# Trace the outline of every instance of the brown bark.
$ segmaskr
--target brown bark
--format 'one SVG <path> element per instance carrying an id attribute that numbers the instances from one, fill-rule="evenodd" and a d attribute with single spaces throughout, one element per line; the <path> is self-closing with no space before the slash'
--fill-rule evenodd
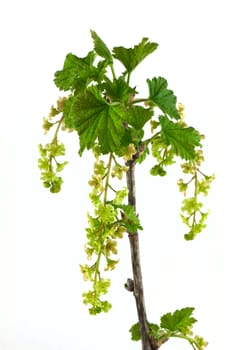
<path id="1" fill-rule="evenodd" d="M 155 339 L 151 339 L 149 335 L 149 330 L 147 318 L 146 311 L 144 296 L 143 284 L 141 267 L 140 258 L 139 237 L 138 232 L 134 233 L 128 232 L 129 241 L 130 243 L 131 259 L 133 275 L 133 293 L 135 298 L 138 317 L 140 327 L 142 346 L 142 350 L 157 350 L 159 347 Z M 138 155 L 135 155 L 133 159 L 128 161 L 127 162 L 128 169 L 127 174 L 128 200 L 128 204 L 133 205 L 136 212 L 136 204 L 135 181 L 135 163 Z"/>

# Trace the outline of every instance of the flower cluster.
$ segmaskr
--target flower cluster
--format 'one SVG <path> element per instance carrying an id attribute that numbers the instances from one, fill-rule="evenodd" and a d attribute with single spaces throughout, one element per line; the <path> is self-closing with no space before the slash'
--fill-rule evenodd
<path id="1" fill-rule="evenodd" d="M 150 173 L 153 177 L 158 175 L 160 176 L 164 176 L 168 173 L 165 169 L 166 166 L 174 164 L 176 162 L 174 161 L 175 153 L 171 146 L 167 146 L 162 140 L 160 136 L 156 137 L 152 143 L 151 148 L 152 156 L 156 159 L 157 163 L 151 168 Z"/>
<path id="2" fill-rule="evenodd" d="M 48 116 L 43 118 L 43 124 L 42 126 L 46 134 L 47 133 L 48 133 L 51 128 L 56 125 L 62 124 L 61 126 L 63 130 L 73 131 L 71 129 L 67 129 L 64 124 L 63 122 L 63 118 L 64 119 L 62 114 L 64 109 L 65 103 L 67 101 L 67 97 L 63 96 L 65 97 L 59 97 L 57 101 L 56 102 L 56 106 L 52 105 Z M 60 116 L 61 114 L 61 118 Z M 59 119 L 58 117 L 59 115 Z"/>
<path id="3" fill-rule="evenodd" d="M 111 153 L 107 164 L 99 155 L 97 145 L 94 149 L 95 160 L 93 174 L 89 182 L 91 189 L 90 198 L 94 206 L 94 215 L 88 214 L 88 228 L 86 228 L 87 236 L 87 242 L 85 246 L 88 261 L 95 260 L 89 265 L 79 265 L 83 276 L 83 280 L 92 282 L 92 289 L 83 294 L 83 302 L 90 305 L 89 312 L 94 315 L 103 311 L 106 312 L 110 309 L 111 305 L 108 301 L 102 300 L 102 296 L 106 294 L 110 286 L 110 280 L 101 276 L 102 267 L 104 271 L 113 270 L 119 261 L 111 256 L 117 255 L 117 240 L 123 237 L 123 233 L 126 231 L 126 227 L 121 217 L 121 213 L 119 209 L 128 193 L 127 188 L 123 188 L 117 191 L 113 189 L 110 183 L 110 178 L 115 178 L 122 179 L 128 167 L 123 166 L 116 162 Z M 113 197 L 109 201 L 109 190 Z"/>
<path id="4" fill-rule="evenodd" d="M 204 159 L 203 155 L 202 150 L 198 150 L 194 161 L 185 162 L 181 166 L 183 173 L 190 175 L 190 179 L 184 181 L 181 177 L 177 182 L 179 189 L 185 196 L 184 200 L 182 201 L 181 214 L 182 221 L 188 226 L 189 230 L 184 236 L 186 240 L 190 240 L 194 239 L 196 235 L 200 233 L 206 226 L 205 222 L 207 217 L 209 213 L 202 210 L 203 204 L 200 198 L 201 195 L 207 196 L 212 182 L 215 178 L 214 174 L 210 176 L 203 174 L 199 168 L 199 167 Z M 193 195 L 187 198 L 187 194 L 192 188 Z"/>
<path id="5" fill-rule="evenodd" d="M 68 98 L 64 97 L 58 99 L 56 103 L 56 107 L 52 106 L 51 107 L 48 117 L 43 119 L 43 128 L 46 134 L 53 127 L 55 127 L 55 132 L 53 138 L 51 142 L 44 145 L 39 144 L 39 150 L 40 156 L 38 160 L 38 166 L 41 172 L 41 179 L 45 188 L 49 188 L 50 192 L 55 193 L 60 192 L 63 181 L 61 177 L 57 174 L 63 170 L 65 166 L 68 162 L 66 161 L 58 162 L 57 158 L 65 155 L 65 148 L 64 144 L 58 141 L 58 133 L 60 129 L 67 130 L 64 125 L 64 118 L 62 114 L 64 107 L 65 102 Z"/>
<path id="6" fill-rule="evenodd" d="M 62 178 L 57 174 L 62 171 L 68 162 L 66 161 L 63 162 L 57 161 L 57 157 L 64 156 L 65 154 L 65 149 L 64 144 L 54 141 L 43 146 L 40 143 L 39 147 L 40 157 L 38 160 L 38 166 L 41 171 L 41 179 L 45 188 L 49 188 L 51 193 L 56 193 L 60 191 L 63 182 Z"/>

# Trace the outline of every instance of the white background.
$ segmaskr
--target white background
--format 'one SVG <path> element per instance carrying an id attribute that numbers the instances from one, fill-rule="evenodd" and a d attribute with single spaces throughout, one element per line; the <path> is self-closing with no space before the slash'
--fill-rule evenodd
<path id="1" fill-rule="evenodd" d="M 186 306 L 196 307 L 195 316 L 199 321 L 194 329 L 209 341 L 208 350 L 225 349 L 230 341 L 229 315 L 231 311 L 230 289 L 231 239 L 230 211 L 231 187 L 230 177 L 231 149 L 230 141 L 231 129 L 231 18 L 230 1 L 223 0 L 199 1 L 174 0 L 150 1 L 49 1 L 8 1 L 0 4 L 0 84 L 1 94 L 0 159 L 1 163 L 0 184 L 0 350 L 47 350 L 140 349 L 140 343 L 131 343 L 128 329 L 137 320 L 133 298 L 122 286 L 131 275 L 127 236 L 120 244 L 120 263 L 116 271 L 112 273 L 112 286 L 109 297 L 114 306 L 110 313 L 95 317 L 89 316 L 86 307 L 82 305 L 81 294 L 86 288 L 79 271 L 79 264 L 86 262 L 83 248 L 85 241 L 86 212 L 91 209 L 88 199 L 89 188 L 87 183 L 91 173 L 91 157 L 87 152 L 82 159 L 77 157 L 78 143 L 74 135 L 63 136 L 68 148 L 67 156 L 70 163 L 64 173 L 64 185 L 61 194 L 52 195 L 41 186 L 37 164 L 37 144 L 46 140 L 41 129 L 42 117 L 47 115 L 50 107 L 61 94 L 53 84 L 53 73 L 62 68 L 65 55 L 70 52 L 82 57 L 93 48 L 89 29 L 94 29 L 110 47 L 122 45 L 130 47 L 138 43 L 145 36 L 159 44 L 159 49 L 142 63 L 134 77 L 135 85 L 146 94 L 145 79 L 160 75 L 166 78 L 180 101 L 185 103 L 188 123 L 201 130 L 207 137 L 204 143 L 206 160 L 203 171 L 210 173 L 216 172 L 217 177 L 206 203 L 211 211 L 206 230 L 193 242 L 183 241 L 185 229 L 178 216 L 181 197 L 176 186 L 179 173 L 175 170 L 165 179 L 152 178 L 148 175 L 150 164 L 145 164 L 137 170 L 137 185 L 138 209 L 144 230 L 141 234 L 141 250 L 148 317 L 151 322 L 158 322 L 161 314 Z M 189 349 L 189 345 L 179 341 L 171 341 L 163 346 L 164 350 Z"/>

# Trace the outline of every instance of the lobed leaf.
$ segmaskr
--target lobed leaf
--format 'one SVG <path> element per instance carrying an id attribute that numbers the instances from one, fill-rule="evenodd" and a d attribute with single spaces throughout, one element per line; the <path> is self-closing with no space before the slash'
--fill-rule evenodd
<path id="1" fill-rule="evenodd" d="M 177 310 L 173 313 L 168 313 L 166 314 L 161 317 L 161 322 L 160 326 L 165 329 L 167 329 L 171 331 L 178 331 L 184 333 L 188 333 L 189 329 L 192 327 L 193 323 L 197 322 L 197 320 L 191 316 L 195 308 L 191 307 L 187 307 L 180 310 Z"/>
<path id="2" fill-rule="evenodd" d="M 163 141 L 166 145 L 171 145 L 176 154 L 177 155 L 186 160 L 193 160 L 195 156 L 196 152 L 194 147 L 201 146 L 200 141 L 200 136 L 198 132 L 192 127 L 184 127 L 177 123 L 174 123 L 164 116 L 159 117 L 161 129 L 161 137 Z"/>
<path id="3" fill-rule="evenodd" d="M 103 83 L 103 87 L 105 91 L 106 98 L 108 98 L 112 101 L 116 101 L 124 103 L 128 101 L 130 96 L 131 95 L 135 94 L 135 89 L 132 88 L 128 85 L 123 76 L 122 76 L 117 79 L 113 79 L 113 81 L 107 78 L 105 78 L 105 83 Z"/>
<path id="4" fill-rule="evenodd" d="M 97 34 L 95 31 L 91 30 L 91 34 L 94 44 L 94 48 L 97 54 L 102 57 L 105 58 L 110 64 L 112 61 L 112 56 L 110 51 L 106 45 L 102 40 Z"/>
<path id="5" fill-rule="evenodd" d="M 108 104 L 96 87 L 91 87 L 86 91 L 77 95 L 72 105 L 69 117 L 69 127 L 77 130 L 80 138 L 80 152 L 82 153 L 85 148 L 89 149 L 92 148 L 96 140 L 98 140 L 102 153 L 105 154 L 116 150 L 119 146 L 124 130 L 123 120 L 125 120 L 125 112 L 123 107 L 118 104 Z"/>
<path id="6" fill-rule="evenodd" d="M 151 109 L 145 108 L 141 106 L 131 106 L 127 111 L 127 120 L 129 124 L 137 130 L 141 130 L 148 120 L 150 120 L 153 115 L 153 111 Z"/>
<path id="7" fill-rule="evenodd" d="M 168 85 L 167 80 L 161 77 L 155 78 L 155 77 L 151 80 L 147 79 L 147 83 L 149 88 L 149 99 L 157 106 L 166 114 L 175 119 L 180 119 L 180 117 L 177 109 L 176 106 L 177 99 L 173 92 L 167 88 Z"/>
<path id="8" fill-rule="evenodd" d="M 114 47 L 112 51 L 113 51 L 113 57 L 117 59 L 123 64 L 129 74 L 130 73 L 138 66 L 139 62 L 140 63 L 150 54 L 157 49 L 158 45 L 157 43 L 149 42 L 148 38 L 143 38 L 141 42 L 137 45 L 136 45 L 132 48 L 126 48 L 121 46 L 119 47 Z"/>
<path id="9" fill-rule="evenodd" d="M 133 325 L 129 330 L 129 331 L 131 334 L 131 340 L 136 341 L 137 341 L 141 340 L 141 336 L 140 327 L 139 323 L 137 323 Z"/>
<path id="10" fill-rule="evenodd" d="M 106 67 L 106 63 L 101 61 L 99 62 L 97 67 L 94 66 L 95 54 L 93 51 L 90 51 L 85 58 L 81 58 L 76 56 L 71 53 L 67 54 L 64 64 L 63 69 L 59 71 L 55 72 L 55 76 L 54 81 L 57 87 L 61 90 L 67 91 L 70 90 L 77 90 L 79 91 L 84 89 L 91 81 L 95 81 L 100 82 L 104 75 Z"/>

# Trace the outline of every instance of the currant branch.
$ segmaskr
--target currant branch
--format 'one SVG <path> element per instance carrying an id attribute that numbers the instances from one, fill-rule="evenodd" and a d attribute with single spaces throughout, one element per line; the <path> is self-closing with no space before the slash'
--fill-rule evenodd
<path id="1" fill-rule="evenodd" d="M 134 70 L 146 57 L 157 49 L 158 45 L 144 37 L 139 44 L 131 48 L 115 47 L 110 50 L 95 31 L 91 31 L 94 47 L 85 57 L 79 57 L 70 53 L 66 56 L 63 69 L 55 73 L 54 82 L 61 91 L 69 91 L 69 95 L 58 99 L 56 106 L 52 106 L 48 117 L 43 119 L 43 128 L 46 134 L 51 129 L 55 130 L 51 142 L 44 145 L 39 145 L 40 157 L 38 161 L 43 185 L 54 193 L 60 192 L 63 181 L 59 174 L 68 163 L 59 159 L 65 155 L 65 145 L 59 141 L 58 135 L 61 130 L 77 132 L 80 144 L 79 155 L 82 156 L 85 150 L 92 150 L 95 158 L 93 172 L 88 184 L 91 188 L 90 197 L 93 207 L 93 214 L 88 213 L 88 226 L 86 230 L 87 240 L 85 250 L 89 264 L 80 265 L 84 280 L 89 282 L 91 289 L 83 294 L 83 302 L 88 305 L 90 314 L 95 314 L 108 311 L 112 305 L 102 298 L 110 289 L 110 280 L 107 273 L 115 268 L 118 262 L 114 257 L 117 253 L 117 243 L 126 231 L 129 237 L 134 281 L 133 279 L 127 287 L 135 295 L 139 323 L 132 327 L 132 340 L 141 339 L 143 350 L 156 350 L 171 337 L 185 338 L 195 350 L 203 350 L 207 343 L 202 338 L 192 335 L 191 328 L 195 320 L 190 316 L 194 308 L 186 308 L 162 316 L 160 326 L 149 323 L 146 316 L 139 251 L 139 232 L 142 228 L 136 210 L 135 177 L 134 173 L 136 164 L 143 162 L 150 153 L 156 161 L 150 172 L 151 175 L 164 177 L 167 173 L 167 167 L 177 162 L 177 158 L 181 159 L 181 169 L 185 178 L 178 181 L 179 190 L 185 195 L 181 209 L 181 219 L 189 227 L 184 239 L 190 240 L 203 230 L 208 212 L 204 212 L 201 197 L 207 195 L 214 176 L 205 175 L 200 168 L 204 159 L 201 147 L 202 135 L 195 129 L 185 123 L 185 113 L 183 104 L 177 105 L 177 100 L 172 90 L 168 88 L 167 80 L 161 76 L 146 80 L 148 89 L 148 97 L 139 97 L 135 87 L 130 87 L 130 79 Z M 114 65 L 116 59 L 122 64 L 123 71 L 117 74 Z M 116 183 L 126 177 L 127 185 L 117 189 Z M 147 121 L 151 124 L 150 136 L 145 139 Z M 127 196 L 128 203 L 124 204 Z"/>

